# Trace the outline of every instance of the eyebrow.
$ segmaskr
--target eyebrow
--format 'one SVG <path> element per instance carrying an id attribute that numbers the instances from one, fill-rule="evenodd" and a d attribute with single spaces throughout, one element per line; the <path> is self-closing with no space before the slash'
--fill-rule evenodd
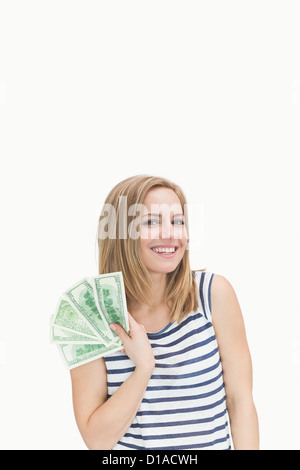
<path id="1" fill-rule="evenodd" d="M 149 214 L 145 214 L 145 215 L 141 217 L 145 217 L 149 215 L 152 216 L 156 216 L 160 217 L 161 215 L 162 214 L 147 213 Z M 175 214 L 174 217 L 179 216 L 184 216 L 184 214 L 182 213 L 177 213 L 179 214 Z"/>

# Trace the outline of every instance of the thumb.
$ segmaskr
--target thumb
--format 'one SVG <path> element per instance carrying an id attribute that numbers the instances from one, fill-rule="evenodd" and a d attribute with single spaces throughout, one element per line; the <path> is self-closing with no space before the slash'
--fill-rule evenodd
<path id="1" fill-rule="evenodd" d="M 128 335 L 122 326 L 116 323 L 112 323 L 109 325 L 112 330 L 119 336 L 123 344 L 125 345 L 126 340 L 130 339 Z"/>

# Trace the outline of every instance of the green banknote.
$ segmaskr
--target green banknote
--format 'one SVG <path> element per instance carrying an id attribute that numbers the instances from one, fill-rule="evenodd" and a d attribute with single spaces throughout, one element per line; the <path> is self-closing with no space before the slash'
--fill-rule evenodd
<path id="1" fill-rule="evenodd" d="M 87 322 L 84 316 L 79 312 L 72 306 L 71 302 L 64 298 L 60 298 L 57 307 L 56 311 L 56 315 L 52 317 L 51 330 L 54 326 L 61 327 L 72 332 L 75 332 L 88 337 L 92 338 L 97 339 L 98 337 L 93 331 Z"/>
<path id="2" fill-rule="evenodd" d="M 90 327 L 94 332 L 102 341 L 104 345 L 108 346 L 113 337 L 112 332 L 102 312 L 97 307 L 92 286 L 91 285 L 86 278 L 78 282 L 64 293 L 65 296 L 69 298 L 73 305 L 87 321 L 90 325 Z"/>
<path id="3" fill-rule="evenodd" d="M 66 366 L 70 369 L 123 349 L 122 340 L 108 327 L 112 322 L 120 324 L 129 334 L 128 314 L 122 272 L 115 272 L 82 279 L 76 283 L 62 294 L 58 302 L 55 314 L 50 318 L 50 342 L 56 344 L 60 352 Z"/>
<path id="4" fill-rule="evenodd" d="M 101 275 L 94 277 L 91 281 L 91 285 L 93 285 L 98 304 L 105 318 L 108 323 L 116 323 L 121 325 L 128 334 L 129 330 L 129 327 L 125 291 L 123 279 L 119 272 Z M 112 333 L 117 337 L 118 337 L 116 333 Z"/>
<path id="5" fill-rule="evenodd" d="M 107 347 L 101 344 L 67 344 L 59 345 L 59 348 L 64 361 L 66 364 L 69 370 L 92 361 L 96 359 L 120 350 L 122 349 L 122 346 L 112 343 L 111 347 Z"/>
<path id="6" fill-rule="evenodd" d="M 50 342 L 58 344 L 70 344 L 74 343 L 81 344 L 94 344 L 99 343 L 99 339 L 94 337 L 94 338 L 82 335 L 81 333 L 74 331 L 68 330 L 62 327 L 55 325 L 54 320 L 55 318 L 54 315 L 51 323 L 50 334 Z"/>

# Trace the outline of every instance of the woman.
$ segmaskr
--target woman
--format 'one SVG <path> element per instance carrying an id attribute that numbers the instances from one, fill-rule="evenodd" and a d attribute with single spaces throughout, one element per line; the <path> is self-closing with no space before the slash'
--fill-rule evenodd
<path id="1" fill-rule="evenodd" d="M 234 289 L 225 277 L 204 271 L 191 271 L 188 250 L 187 216 L 184 212 L 186 200 L 182 190 L 175 184 L 163 178 L 139 174 L 122 181 L 112 189 L 105 202 L 105 207 L 115 208 L 106 220 L 109 226 L 108 237 L 102 225 L 99 235 L 99 274 L 122 271 L 126 294 L 130 331 L 129 336 L 118 323 L 110 325 L 123 342 L 124 350 L 71 370 L 74 412 L 78 427 L 88 449 L 162 449 L 167 450 L 188 449 L 231 449 L 233 444 L 234 449 L 258 449 L 258 420 L 252 396 L 252 368 L 242 315 Z M 103 210 L 99 222 L 103 222 L 107 211 Z M 126 200 L 128 210 L 123 209 Z"/>

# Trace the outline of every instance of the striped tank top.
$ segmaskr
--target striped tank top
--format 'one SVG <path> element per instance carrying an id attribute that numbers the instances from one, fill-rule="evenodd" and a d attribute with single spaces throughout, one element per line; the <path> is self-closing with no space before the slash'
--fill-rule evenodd
<path id="1" fill-rule="evenodd" d="M 137 413 L 129 429 L 112 450 L 192 450 L 197 449 L 230 450 L 231 446 L 223 376 L 218 346 L 211 319 L 211 282 L 214 274 L 206 271 L 192 271 L 198 286 L 198 312 L 192 311 L 179 324 L 175 321 L 156 333 L 147 333 L 155 358 L 155 367 Z M 134 371 L 135 365 L 125 353 L 116 352 L 104 358 L 107 370 L 108 399 Z"/>

